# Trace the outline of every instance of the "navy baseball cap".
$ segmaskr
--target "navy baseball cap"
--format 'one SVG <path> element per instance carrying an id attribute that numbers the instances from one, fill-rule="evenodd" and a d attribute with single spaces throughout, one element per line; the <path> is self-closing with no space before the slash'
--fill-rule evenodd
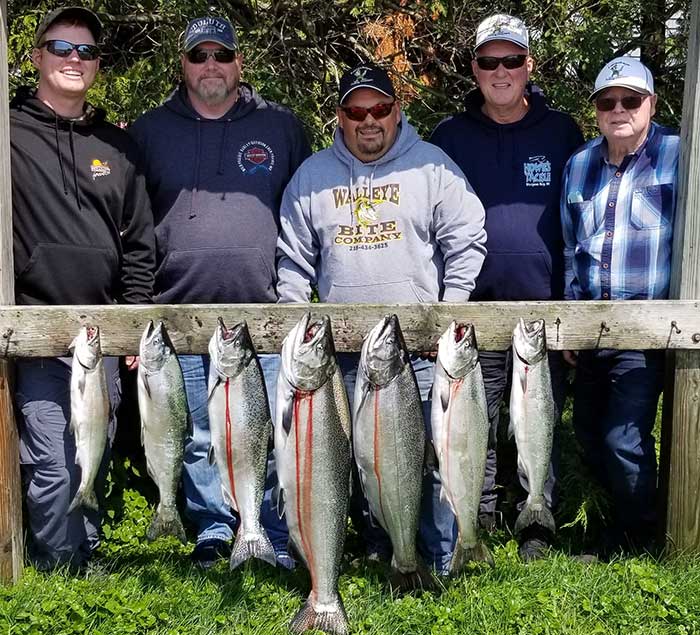
<path id="1" fill-rule="evenodd" d="M 92 34 L 96 43 L 98 43 L 102 34 L 102 23 L 96 14 L 92 11 L 86 8 L 77 6 L 70 6 L 55 9 L 47 14 L 38 25 L 34 38 L 34 46 L 38 47 L 43 36 L 53 23 L 60 19 L 69 21 L 74 19 L 85 24 Z"/>
<path id="2" fill-rule="evenodd" d="M 386 71 L 376 66 L 372 65 L 363 64 L 345 72 L 340 80 L 339 87 L 339 104 L 342 104 L 351 92 L 360 88 L 371 88 L 387 96 L 394 98 L 396 97 L 393 85 Z"/>
<path id="3" fill-rule="evenodd" d="M 221 17 L 200 17 L 190 21 L 185 32 L 184 43 L 184 51 L 188 52 L 202 42 L 214 42 L 219 44 L 225 48 L 231 50 L 238 50 L 238 40 L 234 29 L 230 21 Z"/>

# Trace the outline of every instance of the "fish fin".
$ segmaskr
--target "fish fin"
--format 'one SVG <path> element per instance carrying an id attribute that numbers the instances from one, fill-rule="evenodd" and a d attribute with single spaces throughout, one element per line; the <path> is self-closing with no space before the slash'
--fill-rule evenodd
<path id="1" fill-rule="evenodd" d="M 213 445 L 211 445 L 208 451 L 207 456 L 208 464 L 213 466 L 216 462 L 215 450 Z"/>
<path id="2" fill-rule="evenodd" d="M 439 466 L 439 459 L 433 442 L 426 438 L 425 444 L 424 455 L 424 466 L 429 470 L 438 470 Z"/>
<path id="3" fill-rule="evenodd" d="M 176 508 L 168 509 L 159 504 L 154 517 L 147 533 L 147 538 L 152 541 L 161 536 L 173 536 L 179 539 L 183 544 L 187 543 L 185 532 L 178 512 Z"/>
<path id="4" fill-rule="evenodd" d="M 272 493 L 272 500 L 274 501 L 274 505 L 277 511 L 278 517 L 281 520 L 285 513 L 285 504 L 284 489 L 277 483 L 274 487 Z"/>
<path id="5" fill-rule="evenodd" d="M 68 515 L 74 511 L 80 506 L 84 506 L 95 511 L 99 509 L 97 498 L 94 489 L 87 490 L 81 487 L 78 490 L 69 507 L 66 515 Z"/>
<path id="6" fill-rule="evenodd" d="M 238 508 L 235 501 L 231 495 L 222 484 L 221 490 L 223 499 L 226 504 L 237 513 L 239 512 Z"/>
<path id="7" fill-rule="evenodd" d="M 518 534 L 524 529 L 534 524 L 537 524 L 553 533 L 556 531 L 556 525 L 551 511 L 547 506 L 544 497 L 540 496 L 531 500 L 528 498 L 524 508 L 520 513 L 516 521 L 513 533 Z"/>
<path id="8" fill-rule="evenodd" d="M 284 432 L 288 435 L 292 427 L 294 406 L 294 391 L 290 389 L 287 393 L 286 398 L 282 400 L 283 407 L 282 408 L 281 421 Z"/>
<path id="9" fill-rule="evenodd" d="M 340 596 L 338 595 L 334 602 L 334 610 L 326 610 L 317 612 L 314 607 L 310 596 L 289 624 L 289 629 L 293 634 L 298 635 L 310 630 L 316 630 L 324 632 L 330 635 L 347 635 L 349 632 L 349 625 L 347 616 Z"/>
<path id="10" fill-rule="evenodd" d="M 208 406 L 213 396 L 216 389 L 222 382 L 221 377 L 217 375 L 215 382 L 210 382 L 210 384 L 214 383 L 208 389 L 207 404 Z"/>
<path id="11" fill-rule="evenodd" d="M 443 414 L 447 412 L 449 408 L 450 394 L 450 389 L 449 382 L 441 382 L 441 386 L 439 392 L 439 396 L 440 404 Z"/>
<path id="12" fill-rule="evenodd" d="M 79 377 L 78 384 L 78 389 L 81 395 L 84 395 L 85 391 L 86 383 L 86 375 L 83 371 Z"/>
<path id="13" fill-rule="evenodd" d="M 141 378 L 142 376 L 142 382 L 146 393 L 149 399 L 152 399 L 151 392 L 148 380 L 148 376 L 146 373 L 142 373 Z"/>
<path id="14" fill-rule="evenodd" d="M 457 541 L 449 567 L 449 574 L 454 577 L 461 572 L 467 563 L 472 562 L 482 562 L 488 564 L 492 569 L 495 565 L 492 554 L 488 548 L 483 542 L 479 541 L 472 547 L 466 547 Z"/>
<path id="15" fill-rule="evenodd" d="M 256 558 L 265 562 L 273 566 L 277 564 L 274 549 L 264 529 L 259 527 L 260 533 L 253 539 L 248 538 L 240 528 L 233 545 L 230 561 L 230 569 L 233 570 L 250 558 Z"/>
<path id="16" fill-rule="evenodd" d="M 390 589 L 401 594 L 412 591 L 425 591 L 435 588 L 435 580 L 431 574 L 424 567 L 419 565 L 415 570 L 405 572 L 401 571 L 397 568 L 395 559 L 392 557 L 391 569 L 391 574 L 389 578 Z"/>

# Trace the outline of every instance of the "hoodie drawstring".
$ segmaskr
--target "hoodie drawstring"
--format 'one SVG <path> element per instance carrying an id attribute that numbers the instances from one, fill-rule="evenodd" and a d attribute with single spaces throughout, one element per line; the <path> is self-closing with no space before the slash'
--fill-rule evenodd
<path id="1" fill-rule="evenodd" d="M 220 147 L 219 158 L 219 163 L 217 171 L 217 174 L 221 175 L 224 174 L 224 161 L 226 145 L 228 131 L 231 120 L 228 118 L 224 124 L 224 128 Z"/>
<path id="2" fill-rule="evenodd" d="M 61 153 L 60 148 L 59 133 L 58 129 L 59 125 L 58 115 L 55 113 L 55 120 L 54 125 L 56 144 L 56 151 L 58 159 L 62 180 L 63 185 L 64 195 L 68 195 L 68 190 L 65 172 Z"/>
<path id="3" fill-rule="evenodd" d="M 192 186 L 191 191 L 191 198 L 189 218 L 190 219 L 196 218 L 195 204 L 198 188 L 200 173 L 201 134 L 201 119 L 197 118 L 197 136 Z"/>
<path id="4" fill-rule="evenodd" d="M 78 185 L 78 178 L 77 167 L 74 144 L 74 140 L 73 131 L 74 124 L 71 120 L 69 123 L 69 145 L 70 149 L 73 168 L 73 174 L 78 210 L 82 210 L 81 200 L 80 195 L 80 191 Z"/>

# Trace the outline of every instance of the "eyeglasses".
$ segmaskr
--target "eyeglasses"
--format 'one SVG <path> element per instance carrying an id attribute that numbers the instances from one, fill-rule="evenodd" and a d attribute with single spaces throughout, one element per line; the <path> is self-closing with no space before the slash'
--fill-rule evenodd
<path id="1" fill-rule="evenodd" d="M 371 114 L 376 121 L 387 117 L 392 111 L 395 101 L 387 103 L 378 103 L 368 108 L 357 106 L 341 106 L 340 108 L 351 121 L 361 122 L 365 120 L 368 114 Z"/>
<path id="2" fill-rule="evenodd" d="M 642 102 L 646 95 L 628 95 L 618 99 L 610 97 L 602 97 L 595 99 L 595 105 L 598 111 L 605 112 L 612 111 L 619 102 L 625 110 L 635 110 L 641 107 Z"/>
<path id="3" fill-rule="evenodd" d="M 233 62 L 236 57 L 237 52 L 234 50 L 220 48 L 220 49 L 209 50 L 205 49 L 194 49 L 186 53 L 187 58 L 191 64 L 203 64 L 211 57 L 218 63 L 228 64 Z"/>
<path id="4" fill-rule="evenodd" d="M 503 57 L 485 56 L 477 57 L 476 60 L 477 64 L 481 70 L 495 71 L 501 63 L 506 69 L 511 70 L 522 67 L 526 61 L 527 55 L 521 54 L 513 54 Z"/>
<path id="5" fill-rule="evenodd" d="M 78 57 L 84 61 L 92 61 L 97 59 L 100 55 L 100 50 L 97 46 L 89 44 L 75 44 L 68 41 L 60 40 L 47 40 L 39 46 L 46 47 L 48 52 L 58 57 L 64 58 L 69 57 L 74 50 L 77 51 Z"/>

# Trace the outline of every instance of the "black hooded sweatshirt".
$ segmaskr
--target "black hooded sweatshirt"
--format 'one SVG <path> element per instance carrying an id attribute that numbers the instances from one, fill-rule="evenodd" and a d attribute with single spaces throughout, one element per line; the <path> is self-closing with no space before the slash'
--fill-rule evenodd
<path id="1" fill-rule="evenodd" d="M 137 168 L 138 148 L 126 132 L 105 121 L 104 112 L 87 105 L 83 117 L 72 121 L 62 118 L 35 96 L 33 89 L 22 87 L 10 104 L 10 118 L 15 294 L 17 304 L 107 304 L 115 302 L 144 303 L 152 299 L 154 252 L 153 221 L 143 176 Z"/>
<path id="2" fill-rule="evenodd" d="M 487 117 L 481 110 L 485 100 L 478 87 L 466 96 L 465 111 L 441 122 L 429 140 L 444 150 L 461 168 L 486 210 L 487 254 L 470 300 L 550 300 L 563 298 L 564 275 L 563 240 L 559 210 L 562 172 L 567 159 L 583 142 L 582 134 L 571 116 L 550 108 L 538 87 L 529 83 L 525 90 L 530 108 L 520 121 L 502 125 Z"/>
<path id="3" fill-rule="evenodd" d="M 229 112 L 219 119 L 203 119 L 191 106 L 183 84 L 162 105 L 139 118 L 130 129 L 140 146 L 145 160 L 147 181 L 155 222 L 157 261 L 154 300 L 160 303 L 218 303 L 275 302 L 277 298 L 275 257 L 279 222 L 279 208 L 284 189 L 299 165 L 311 152 L 301 123 L 288 109 L 260 97 L 249 84 L 241 83 L 239 97 Z"/>

